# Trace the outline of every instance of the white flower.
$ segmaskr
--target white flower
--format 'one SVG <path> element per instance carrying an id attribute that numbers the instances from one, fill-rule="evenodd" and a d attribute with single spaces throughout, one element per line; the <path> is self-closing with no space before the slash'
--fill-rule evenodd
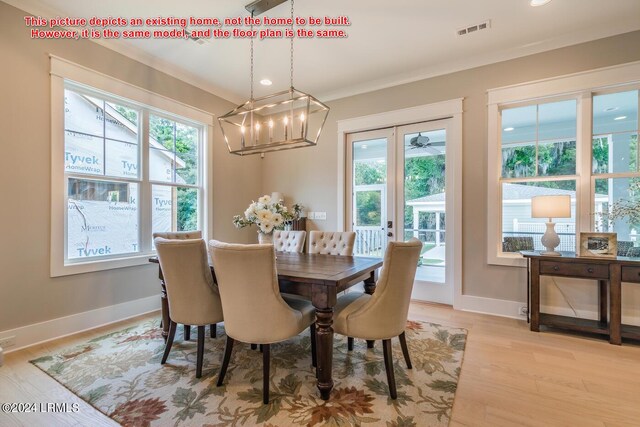
<path id="1" fill-rule="evenodd" d="M 259 223 L 269 223 L 271 222 L 273 217 L 273 213 L 269 210 L 265 209 L 261 209 L 256 212 L 256 216 Z"/>
<path id="2" fill-rule="evenodd" d="M 258 203 L 263 204 L 261 205 L 266 205 L 270 203 L 271 201 L 271 197 L 268 195 L 264 195 L 258 199 Z"/>
<path id="3" fill-rule="evenodd" d="M 284 220 L 281 214 L 276 213 L 276 214 L 273 215 L 272 220 L 273 223 L 275 227 L 281 226 Z"/>
<path id="4" fill-rule="evenodd" d="M 261 223 L 259 227 L 261 232 L 267 234 L 271 233 L 273 231 L 274 225 L 270 222 L 266 222 L 268 223 Z"/>

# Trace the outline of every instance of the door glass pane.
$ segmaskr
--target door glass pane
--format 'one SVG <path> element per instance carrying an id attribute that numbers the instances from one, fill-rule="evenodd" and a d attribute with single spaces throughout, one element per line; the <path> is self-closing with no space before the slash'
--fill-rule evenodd
<path id="1" fill-rule="evenodd" d="M 138 229 L 139 219 L 138 202 L 139 197 L 138 184 L 130 183 L 69 178 L 68 183 L 67 259 L 73 259 L 102 257 L 119 254 L 135 253 L 140 251 Z"/>
<path id="2" fill-rule="evenodd" d="M 446 130 L 442 130 L 414 133 L 404 135 L 404 151 L 405 165 L 404 198 L 405 202 L 404 213 L 404 241 L 414 237 L 421 240 L 424 244 L 416 276 L 416 280 L 440 283 L 445 283 L 445 260 L 446 211 L 445 182 L 446 141 Z"/>
<path id="3" fill-rule="evenodd" d="M 538 196 L 569 195 L 571 199 L 571 218 L 553 218 L 553 222 L 556 223 L 555 229 L 560 238 L 560 244 L 556 250 L 575 252 L 576 247 L 575 214 L 576 192 L 576 180 L 565 180 L 561 181 L 545 181 L 521 183 L 502 183 L 502 252 L 509 252 L 513 253 L 525 250 L 545 250 L 541 243 L 541 239 L 546 230 L 547 218 L 531 218 L 531 198 Z"/>
<path id="4" fill-rule="evenodd" d="M 387 243 L 386 228 L 386 194 L 387 172 L 387 138 L 355 141 L 352 146 L 353 154 L 353 204 L 352 208 L 353 216 L 353 229 L 356 233 L 356 239 L 354 251 L 355 256 L 382 256 Z"/>
<path id="5" fill-rule="evenodd" d="M 595 179 L 594 218 L 596 232 L 617 232 L 618 246 L 618 256 L 625 256 L 640 257 L 640 242 L 637 235 L 640 230 L 640 178 L 623 178 Z"/>

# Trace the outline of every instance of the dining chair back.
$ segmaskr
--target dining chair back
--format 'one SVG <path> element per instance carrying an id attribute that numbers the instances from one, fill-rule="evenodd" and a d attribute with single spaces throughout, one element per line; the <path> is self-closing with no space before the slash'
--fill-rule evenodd
<path id="1" fill-rule="evenodd" d="M 309 237 L 309 253 L 316 254 L 322 254 L 348 256 L 352 256 L 353 255 L 356 232 L 337 232 L 311 231 Z"/>
<path id="2" fill-rule="evenodd" d="M 230 244 L 212 240 L 208 243 L 225 315 L 225 327 L 227 339 L 223 361 L 217 384 L 222 386 L 230 359 L 233 346 L 235 341 L 253 344 L 260 344 L 263 351 L 263 403 L 269 403 L 269 387 L 270 345 L 295 336 L 315 323 L 315 312 L 312 305 L 306 300 L 294 300 L 288 305 L 280 294 L 276 268 L 275 248 L 272 244 L 265 245 L 257 244 L 248 245 Z M 311 328 L 311 343 L 315 343 L 315 329 Z"/>
<path id="3" fill-rule="evenodd" d="M 353 338 L 367 340 L 368 346 L 373 347 L 374 340 L 382 340 L 386 374 L 391 398 L 396 400 L 397 396 L 391 348 L 391 338 L 399 337 L 402 350 L 408 369 L 412 368 L 405 334 L 409 305 L 418 262 L 423 244 L 417 238 L 413 238 L 407 242 L 389 242 L 385 254 L 382 270 L 373 295 L 353 293 L 349 293 L 338 299 L 335 311 L 333 327 L 335 331 L 348 337 L 348 351 L 353 350 Z"/>
<path id="4" fill-rule="evenodd" d="M 224 321 L 221 301 L 210 270 L 205 242 L 201 239 L 165 239 L 157 236 L 154 241 L 167 292 L 170 320 L 169 336 L 162 363 L 166 362 L 173 342 L 177 323 L 198 326 L 198 355 L 196 376 L 200 378 L 202 367 L 202 361 L 204 345 L 204 326 Z"/>
<path id="5" fill-rule="evenodd" d="M 306 235 L 306 231 L 287 231 L 275 230 L 273 233 L 273 243 L 276 251 L 285 252 L 301 253 L 303 252 Z"/>

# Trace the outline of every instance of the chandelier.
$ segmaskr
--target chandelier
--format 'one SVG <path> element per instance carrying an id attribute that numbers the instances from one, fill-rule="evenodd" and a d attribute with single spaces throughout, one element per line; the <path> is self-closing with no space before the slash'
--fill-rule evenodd
<path id="1" fill-rule="evenodd" d="M 251 60 L 250 87 L 250 99 L 218 119 L 226 143 L 230 153 L 238 155 L 249 155 L 312 146 L 316 145 L 328 114 L 330 108 L 310 94 L 297 90 L 293 85 L 294 61 L 294 44 L 293 37 L 290 38 L 290 89 L 255 99 L 254 97 L 254 83 L 253 36 L 250 41 Z M 254 13 L 260 14 L 283 2 L 283 0 L 258 0 L 246 6 L 253 19 Z M 294 13 L 294 1 L 291 0 L 291 30 L 293 33 Z"/>

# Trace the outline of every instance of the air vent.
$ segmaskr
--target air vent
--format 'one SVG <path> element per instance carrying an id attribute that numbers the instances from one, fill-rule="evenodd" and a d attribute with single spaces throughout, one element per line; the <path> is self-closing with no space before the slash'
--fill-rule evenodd
<path id="1" fill-rule="evenodd" d="M 195 37 L 191 35 L 189 35 L 188 38 L 190 40 L 200 45 L 202 45 L 209 42 L 209 39 L 207 39 L 199 37 Z M 186 30 L 188 34 L 191 34 L 191 29 L 187 27 L 184 29 Z"/>
<path id="2" fill-rule="evenodd" d="M 484 30 L 491 28 L 491 20 L 486 20 L 484 22 L 464 28 L 458 30 L 457 33 L 459 36 L 463 36 L 469 34 L 479 31 Z"/>

